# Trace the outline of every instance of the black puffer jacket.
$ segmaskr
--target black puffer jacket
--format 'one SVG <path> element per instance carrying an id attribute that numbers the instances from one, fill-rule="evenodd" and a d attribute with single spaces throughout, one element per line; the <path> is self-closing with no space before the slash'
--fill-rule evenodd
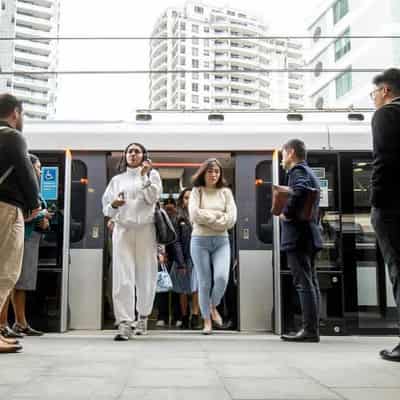
<path id="1" fill-rule="evenodd" d="M 173 246 L 173 255 L 174 261 L 178 264 L 178 268 L 188 265 L 191 259 L 190 250 L 190 242 L 191 238 L 192 228 L 187 210 L 183 209 L 178 209 L 177 215 L 175 217 L 173 221 L 177 235 L 177 239 Z"/>
<path id="2" fill-rule="evenodd" d="M 39 207 L 39 191 L 37 179 L 33 169 L 32 164 L 28 156 L 26 142 L 22 135 L 16 130 L 11 127 L 4 121 L 0 121 L 0 177 L 12 166 L 14 167 L 11 173 L 0 186 L 0 202 L 4 202 L 22 209 L 23 211 L 28 212 Z"/>

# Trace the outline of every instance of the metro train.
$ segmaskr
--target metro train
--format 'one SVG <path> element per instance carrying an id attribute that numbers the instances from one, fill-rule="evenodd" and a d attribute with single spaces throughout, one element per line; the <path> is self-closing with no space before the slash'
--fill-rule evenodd
<path id="1" fill-rule="evenodd" d="M 270 331 L 278 334 L 293 330 L 299 322 L 299 307 L 284 256 L 279 250 L 279 222 L 270 214 L 271 200 L 271 184 L 282 182 L 284 178 L 277 149 L 290 138 L 302 138 L 308 149 L 308 161 L 321 181 L 321 227 L 325 246 L 318 256 L 317 265 L 322 294 L 321 315 L 321 333 L 337 335 L 371 333 L 382 334 L 396 332 L 396 314 L 390 285 L 369 219 L 369 184 L 372 157 L 371 148 L 370 113 L 356 116 L 342 113 L 305 113 L 303 120 L 288 121 L 285 113 L 226 113 L 215 118 L 203 113 L 166 113 L 140 114 L 135 121 L 27 121 L 24 131 L 30 150 L 42 159 L 42 192 L 55 214 L 50 231 L 43 238 L 40 246 L 38 288 L 28 299 L 28 312 L 35 326 L 46 331 L 66 331 L 72 329 L 98 330 L 112 327 L 112 318 L 108 309 L 110 242 L 101 208 L 101 196 L 114 173 L 123 149 L 133 141 L 143 143 L 148 149 L 155 168 L 159 170 L 164 186 L 163 198 L 176 195 L 180 189 L 190 185 L 190 177 L 205 158 L 217 157 L 223 165 L 238 206 L 238 220 L 232 236 L 234 262 L 232 266 L 227 312 L 232 320 L 232 328 L 241 331 Z"/>

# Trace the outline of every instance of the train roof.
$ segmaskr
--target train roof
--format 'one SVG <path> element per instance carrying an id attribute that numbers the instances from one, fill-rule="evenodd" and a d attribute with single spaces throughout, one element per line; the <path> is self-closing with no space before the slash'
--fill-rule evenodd
<path id="1" fill-rule="evenodd" d="M 152 113 L 150 121 L 83 121 L 77 120 L 25 121 L 24 132 L 31 150 L 52 150 L 121 151 L 130 142 L 141 142 L 147 146 L 150 151 L 268 151 L 278 148 L 288 139 L 296 137 L 304 140 L 309 150 L 370 150 L 372 146 L 370 127 L 371 113 L 363 113 L 364 120 L 349 120 L 349 113 L 314 113 L 302 114 L 303 121 L 288 121 L 288 113 L 229 113 L 223 114 L 224 120 L 208 120 L 210 114 L 200 113 Z"/>

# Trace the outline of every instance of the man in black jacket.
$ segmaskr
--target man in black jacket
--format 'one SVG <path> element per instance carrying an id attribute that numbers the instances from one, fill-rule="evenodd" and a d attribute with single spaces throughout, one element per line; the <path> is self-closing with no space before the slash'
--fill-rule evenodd
<path id="1" fill-rule="evenodd" d="M 291 194 L 281 217 L 281 250 L 286 252 L 288 266 L 292 273 L 294 285 L 298 293 L 303 315 L 303 327 L 296 335 L 282 335 L 281 339 L 285 341 L 306 342 L 319 342 L 319 321 L 320 293 L 317 275 L 315 270 L 314 261 L 317 251 L 322 248 L 322 239 L 318 224 L 319 195 L 317 197 L 313 206 L 313 213 L 311 221 L 304 221 L 299 218 L 304 205 L 306 195 L 308 190 L 319 189 L 319 182 L 314 173 L 306 162 L 306 150 L 305 145 L 301 140 L 293 139 L 282 146 L 282 165 L 288 172 L 288 185 L 291 189 Z"/>
<path id="2" fill-rule="evenodd" d="M 23 124 L 22 105 L 15 97 L 9 94 L 1 94 L 0 99 L 0 311 L 3 306 L 10 292 L 13 288 L 20 274 L 22 263 L 24 236 L 24 212 L 28 220 L 35 217 L 40 210 L 38 199 L 39 195 L 37 180 L 28 156 L 26 143 L 20 132 Z M 0 353 L 18 352 L 22 347 L 15 341 L 10 341 L 0 335 Z"/>
<path id="3" fill-rule="evenodd" d="M 374 158 L 371 185 L 371 219 L 384 260 L 388 268 L 389 274 L 393 287 L 393 292 L 398 311 L 399 322 L 400 324 L 400 188 L 398 181 L 400 174 L 400 70 L 393 68 L 385 71 L 373 79 L 374 89 L 370 94 L 377 109 L 372 119 L 373 153 Z M 400 343 L 392 350 L 383 350 L 379 353 L 383 359 L 400 362 Z"/>

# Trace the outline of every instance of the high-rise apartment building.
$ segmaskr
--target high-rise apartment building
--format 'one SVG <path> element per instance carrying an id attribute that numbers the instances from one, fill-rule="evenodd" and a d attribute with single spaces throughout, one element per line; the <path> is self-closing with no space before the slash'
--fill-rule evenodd
<path id="1" fill-rule="evenodd" d="M 176 70 L 176 73 L 152 73 L 150 80 L 150 109 L 258 109 L 287 107 L 298 108 L 303 106 L 303 75 L 299 73 L 283 73 L 257 72 L 256 70 L 292 68 L 303 67 L 302 45 L 294 41 L 264 38 L 268 35 L 268 28 L 260 17 L 250 15 L 244 11 L 228 8 L 220 8 L 194 1 L 187 1 L 182 9 L 171 8 L 165 11 L 155 24 L 150 47 L 150 70 Z M 191 69 L 195 72 L 185 73 L 178 70 L 186 71 Z M 167 37 L 175 39 L 163 39 Z"/>
<path id="2" fill-rule="evenodd" d="M 43 72 L 55 70 L 57 65 L 58 57 L 57 41 L 48 39 L 57 36 L 59 29 L 59 0 L 0 0 L 1 7 L 0 16 L 0 38 L 13 38 L 17 40 L 0 40 L 0 71 L 14 72 L 14 75 L 0 75 L 0 92 L 11 92 L 24 102 L 25 117 L 35 119 L 44 119 L 51 118 L 55 112 L 56 103 L 57 81 L 56 76 L 52 74 L 29 74 L 29 72 Z"/>
<path id="3" fill-rule="evenodd" d="M 311 106 L 319 108 L 338 107 L 372 107 L 373 103 L 368 95 L 371 89 L 372 77 L 378 73 L 356 72 L 352 70 L 359 68 L 368 69 L 383 69 L 400 64 L 400 39 L 365 39 L 351 38 L 355 35 L 397 35 L 400 30 L 400 0 L 326 0 L 316 12 L 308 29 L 309 35 L 313 37 L 307 59 L 308 68 L 314 69 L 314 73 L 309 73 L 307 85 L 308 90 L 306 94 Z M 323 72 L 324 68 L 341 70 L 337 72 Z M 329 40 L 323 36 L 334 36 Z"/>

